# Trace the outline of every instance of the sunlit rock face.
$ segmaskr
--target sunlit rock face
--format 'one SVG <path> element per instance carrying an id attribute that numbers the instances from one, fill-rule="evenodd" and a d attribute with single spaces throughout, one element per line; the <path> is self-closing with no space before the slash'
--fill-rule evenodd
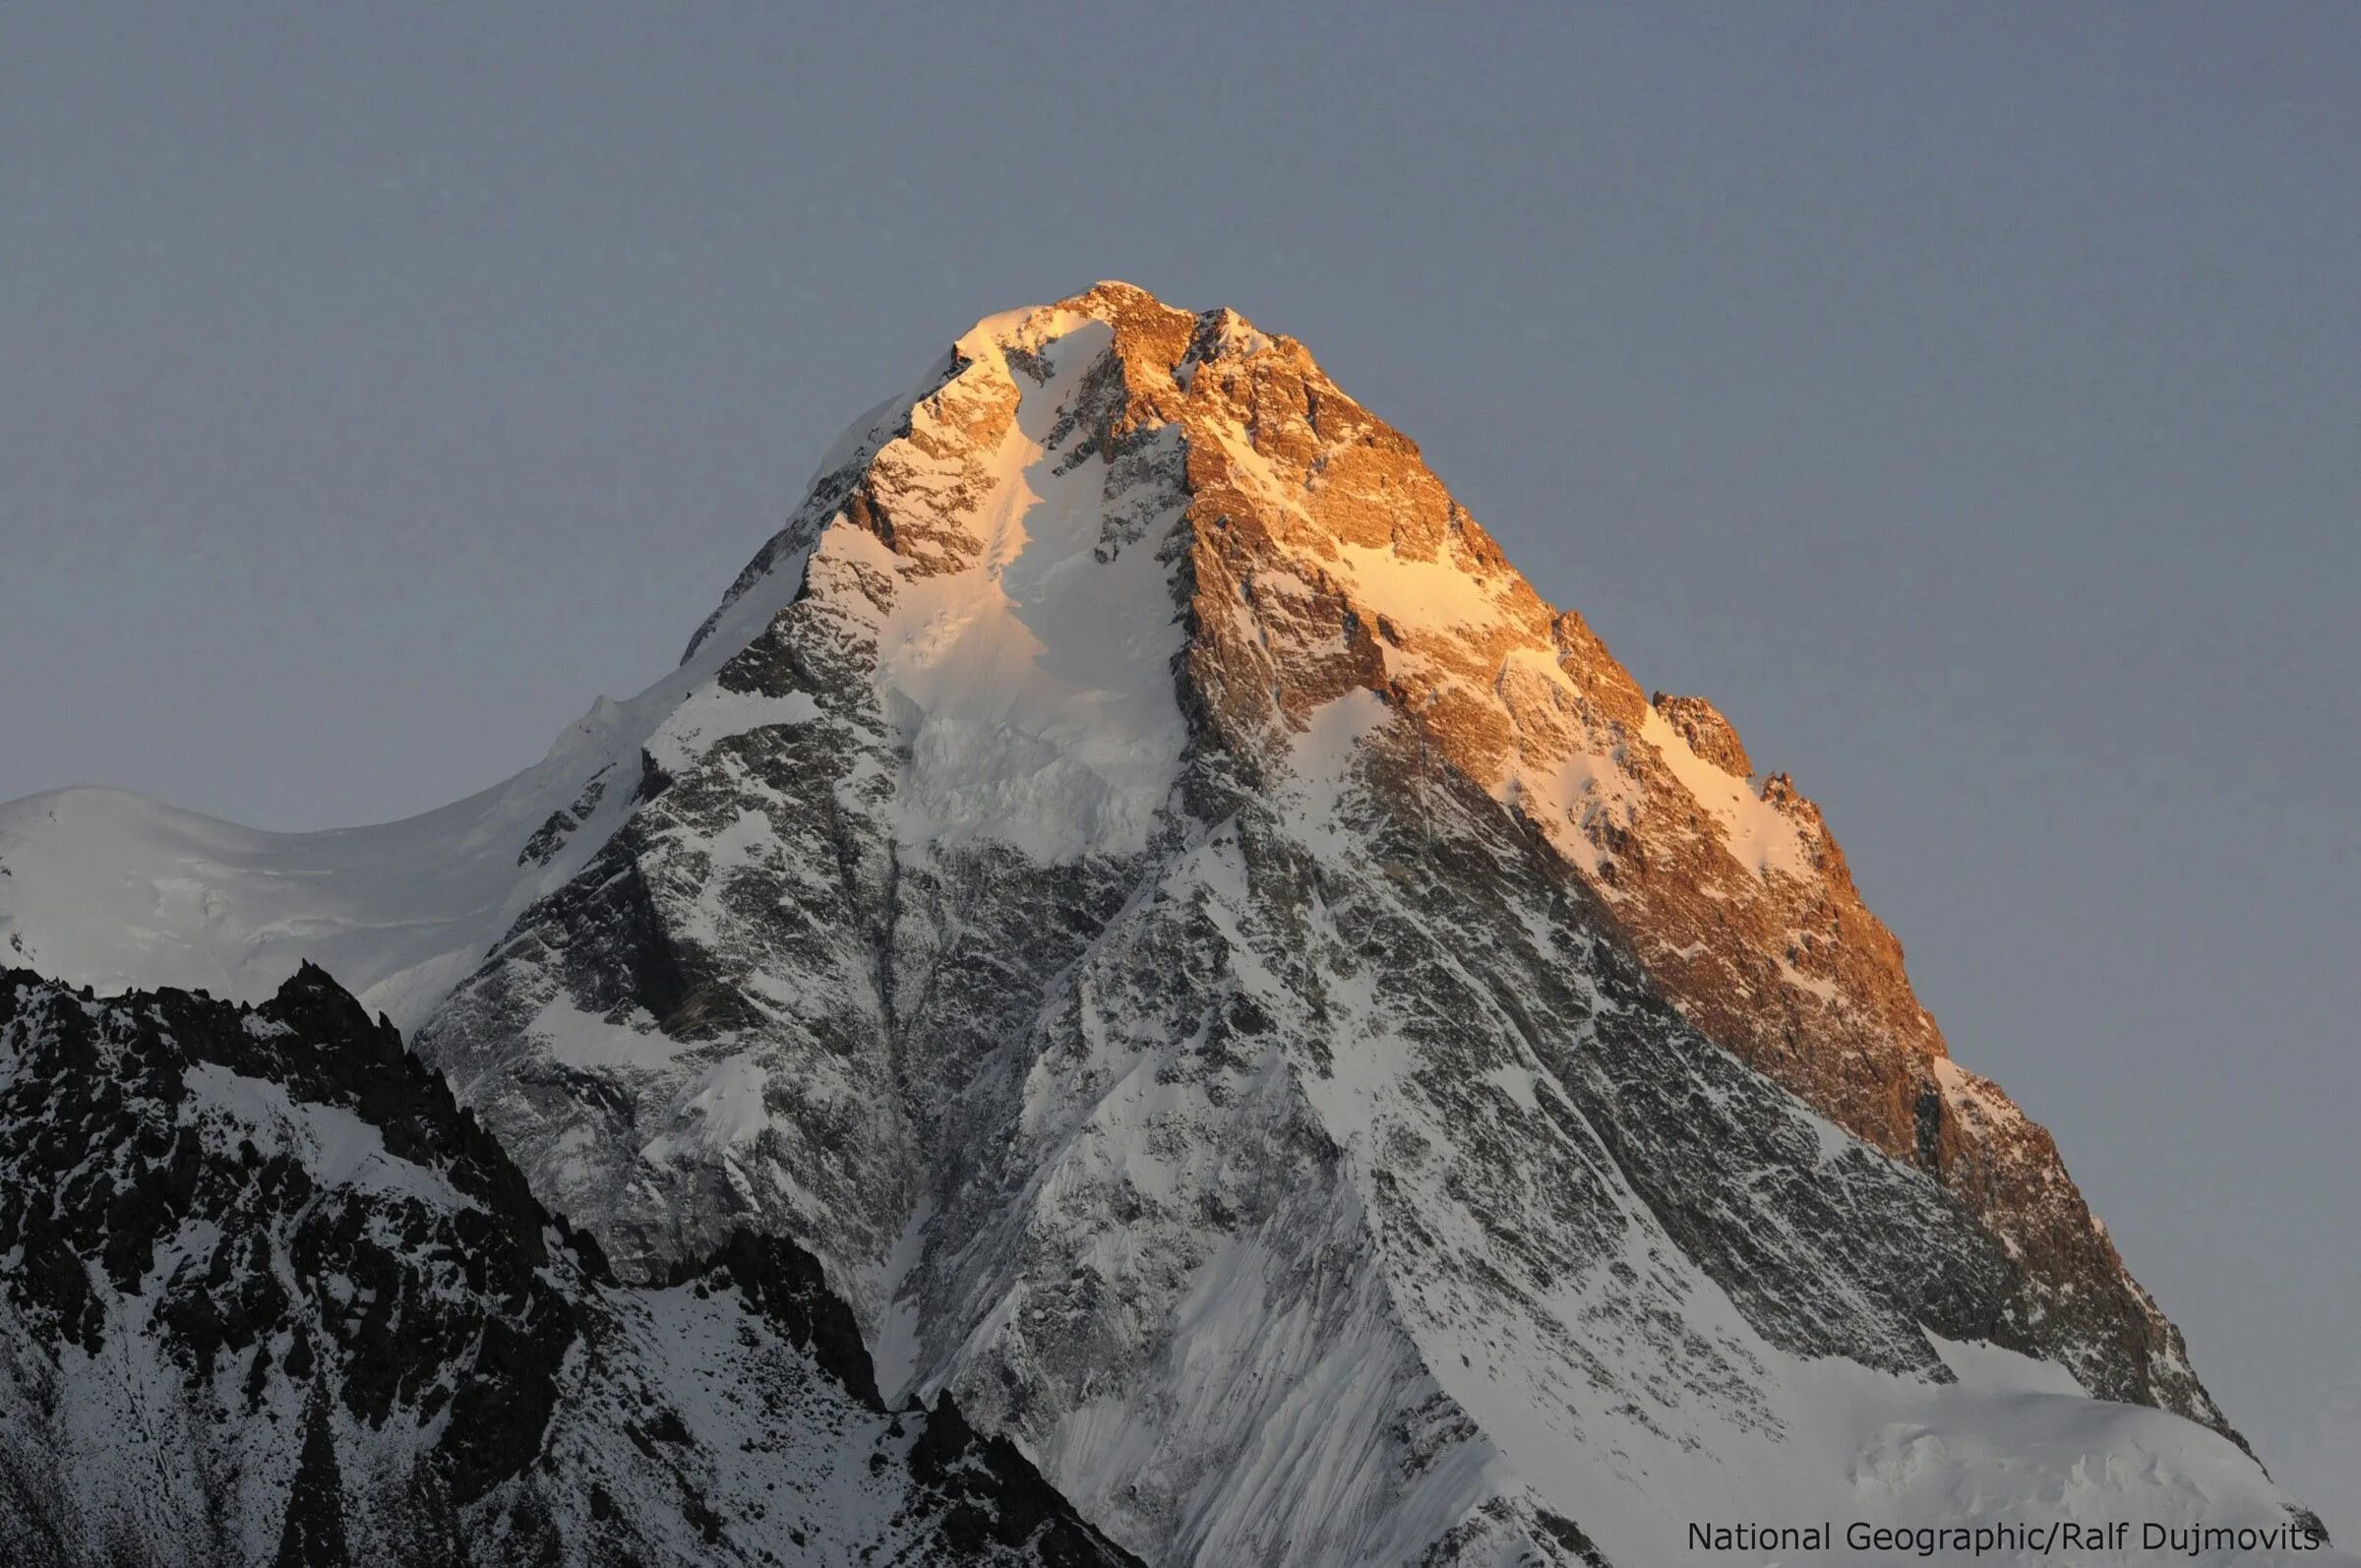
<path id="1" fill-rule="evenodd" d="M 424 865 L 466 853 L 469 932 L 401 968 L 354 935 L 354 959 L 423 1025 L 418 1045 L 520 1163 L 541 1199 L 595 1235 L 625 1275 L 655 1280 L 743 1227 L 793 1236 L 856 1308 L 887 1392 L 951 1390 L 978 1425 L 1009 1432 L 1095 1524 L 1156 1563 L 1660 1562 L 1687 1518 L 1861 1516 L 1917 1522 L 1964 1497 L 2024 1515 L 2285 1519 L 2289 1506 L 2232 1441 L 2158 1310 L 2126 1275 L 2048 1142 L 1992 1085 L 1956 1068 L 1817 811 L 1783 774 L 1757 783 L 1738 733 L 1702 697 L 1648 696 L 1576 615 L 1546 605 L 1398 433 L 1332 385 L 1300 342 L 1116 284 L 978 324 L 914 387 L 854 426 L 663 683 L 586 718 L 540 768 L 398 846 Z M 79 952 L 21 896 L 0 895 L 35 947 Z"/>

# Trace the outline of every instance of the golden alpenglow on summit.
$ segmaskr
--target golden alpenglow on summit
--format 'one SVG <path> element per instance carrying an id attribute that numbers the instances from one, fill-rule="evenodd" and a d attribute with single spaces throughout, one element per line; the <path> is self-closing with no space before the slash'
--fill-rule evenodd
<path id="1" fill-rule="evenodd" d="M 566 22 L 333 19 L 229 44 L 183 17 L 177 53 L 71 18 L 32 25 L 30 253 L 78 332 L 67 256 L 145 283 L 117 295 L 206 370 L 132 396 L 103 338 L 34 414 L 37 482 L 0 479 L 22 517 L 171 453 L 190 516 L 269 472 L 308 528 L 274 555 L 229 524 L 148 605 L 139 551 L 44 672 L 140 640 L 158 682 L 235 620 L 244 675 L 165 725 L 91 700 L 111 751 L 52 747 L 0 816 L 0 1545 L 44 1564 L 1132 1564 L 1168 1568 L 1650 1568 L 1670 1563 L 2348 1563 L 2306 1456 L 2342 1441 L 2325 1394 L 2309 1449 L 2258 1350 L 2207 1309 L 2191 1256 L 2143 1218 L 2153 1185 L 2202 1216 L 2213 1158 L 2291 1160 L 2173 1057 L 2170 1012 L 2105 976 L 2108 952 L 2204 913 L 2098 893 L 2075 847 L 2171 820 L 2169 790 L 2129 808 L 2054 736 L 2098 727 L 2116 768 L 2162 778 L 2175 703 L 2210 700 L 2170 646 L 2061 674 L 2032 533 L 1854 525 L 1804 504 L 1810 467 L 1929 523 L 2000 444 L 2024 507 L 2103 505 L 2063 450 L 2052 383 L 1978 360 L 2022 351 L 2093 399 L 2083 316 L 2027 337 L 1985 297 L 2009 234 L 1989 190 L 2105 146 L 2126 94 L 2104 72 L 2067 107 L 1970 13 L 1940 14 L 1952 76 L 1889 22 L 1497 17 L 1306 33 L 1302 19 L 1027 18 L 713 17 L 656 29 L 594 9 Z M 1950 218 L 1902 148 L 1862 150 L 1879 179 L 1821 185 L 1846 124 L 1901 94 L 1911 148 L 1957 140 Z M 163 96 L 139 125 L 65 138 L 48 67 L 90 95 L 135 65 Z M 1904 237 L 1915 263 L 1844 295 L 1881 331 L 1924 333 L 1909 384 L 1821 290 Z M 174 764 L 252 745 L 314 783 L 300 812 Z M 2210 831 L 2282 787 L 2270 737 L 2207 780 Z M 1701 121 L 1645 98 L 1588 131 L 1591 37 Z M 397 810 L 307 759 L 317 727 L 409 774 Z M 1081 277 L 1115 265 L 1185 299 L 1114 280 L 960 325 L 1013 274 Z M 266 829 L 72 780 L 90 758 Z M 1734 450 L 1762 500 L 1686 543 Z M 2063 143 L 2034 159 L 1978 90 L 1999 80 Z M 2019 1005 L 2054 961 L 2120 1028 L 2046 995 L 2029 1047 Z M 2310 1070 L 2239 1000 L 2250 1075 Z M 2028 837 L 2049 884 L 1962 869 Z M 2108 35 L 2113 70 L 2160 72 L 2166 44 Z M 1900 310 L 1938 265 L 1964 318 Z M 2324 103 L 2294 49 L 2271 113 Z M 2305 897 L 2300 863 L 2261 856 L 2240 874 Z M 77 569 L 45 546 L 16 562 L 62 596 Z M 2109 555 L 2130 604 L 2165 547 Z M 120 419 L 106 462 L 42 455 Z M 2251 562 L 2221 571 L 2221 616 L 2252 610 Z M 268 324 L 252 282 L 326 344 Z M 2093 599 L 2090 639 L 2138 641 Z M 411 666 L 407 637 L 471 651 Z"/>
<path id="2" fill-rule="evenodd" d="M 1106 282 L 1056 304 L 988 318 L 834 448 L 804 501 L 656 687 L 576 726 L 536 768 L 455 809 L 380 828 L 296 838 L 225 828 L 112 793 L 34 797 L 3 817 L 11 929 L 64 982 L 132 974 L 267 999 L 303 944 L 332 930 L 362 1006 L 394 1009 L 520 1179 L 625 1287 L 661 1288 L 761 1234 L 807 1248 L 884 1409 L 950 1394 L 966 1422 L 1005 1435 L 1108 1540 L 1161 1561 L 1646 1560 L 1650 1512 L 1674 1497 L 1704 1520 L 1801 1504 L 1886 1530 L 1969 1495 L 2038 1528 L 2069 1513 L 2194 1514 L 2192 1496 L 2261 1532 L 2306 1520 L 2247 1455 L 2035 1126 L 1992 1083 L 1955 1066 L 1819 813 L 1782 774 L 1754 784 L 1736 732 L 1702 698 L 1648 697 L 1576 614 L 1549 608 L 1401 435 L 1344 393 L 1294 339 Z M 502 1482 L 481 1504 L 515 1538 L 667 1551 L 647 1521 Z M 207 916 L 181 932 L 90 917 L 108 891 L 204 879 Z M 325 1278 L 316 1328 L 281 1289 L 264 1318 L 365 1355 L 383 1317 L 338 1311 Z M 393 1493 L 355 1522 L 384 1528 L 410 1504 Z"/>

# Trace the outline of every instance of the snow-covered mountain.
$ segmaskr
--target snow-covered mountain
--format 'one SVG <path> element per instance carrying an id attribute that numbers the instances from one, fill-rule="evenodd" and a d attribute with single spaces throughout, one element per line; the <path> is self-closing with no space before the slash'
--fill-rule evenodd
<path id="1" fill-rule="evenodd" d="M 534 1203 L 521 1175 L 426 1067 L 319 970 L 306 968 L 257 1009 L 170 990 L 98 1000 L 21 971 L 0 972 L 0 1247 L 11 1263 L 0 1336 L 0 1536 L 18 1564 L 670 1563 L 997 1562 L 1076 1565 L 1123 1562 L 1004 1440 L 979 1438 L 951 1403 L 888 1411 L 849 1309 L 826 1290 L 817 1263 L 783 1237 L 739 1236 L 661 1286 L 619 1287 L 594 1248 Z"/>
<path id="2" fill-rule="evenodd" d="M 630 703 L 602 702 L 532 771 L 414 822 L 304 837 L 257 834 L 107 792 L 74 790 L 0 807 L 0 948 L 70 981 L 264 994 L 309 954 L 403 1024 L 555 1209 L 594 1236 L 627 1278 L 658 1282 L 746 1230 L 793 1236 L 855 1308 L 887 1393 L 953 1391 L 979 1425 L 1010 1434 L 1094 1524 L 1156 1563 L 1657 1562 L 1675 1556 L 1688 1521 L 2118 1518 L 2281 1526 L 2293 1516 L 2200 1385 L 2169 1323 L 2128 1275 L 2043 1134 L 1989 1082 L 1956 1067 L 1815 809 L 1781 775 L 1757 785 L 1737 735 L 1701 698 L 1647 696 L 1576 616 L 1548 608 L 1395 431 L 1341 392 L 1291 339 L 1110 283 L 1058 305 L 989 319 L 849 433 L 668 677 Z"/>

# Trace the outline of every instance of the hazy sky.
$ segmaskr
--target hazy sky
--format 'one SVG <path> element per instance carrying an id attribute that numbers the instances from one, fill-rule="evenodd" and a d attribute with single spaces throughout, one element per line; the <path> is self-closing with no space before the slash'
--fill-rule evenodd
<path id="1" fill-rule="evenodd" d="M 648 7 L 31 6 L 0 3 L 0 798 L 75 781 L 111 782 L 260 826 L 336 825 L 424 810 L 530 763 L 594 695 L 646 685 L 789 508 L 826 440 L 982 315 L 1116 276 L 1303 338 L 1342 385 L 1408 433 L 1550 599 L 1582 610 L 1644 684 L 1712 695 L 1754 753 L 1819 800 L 1960 1055 L 2048 1123 L 2131 1264 L 2187 1330 L 2199 1367 L 2279 1476 L 2361 1540 L 2361 1081 L 2353 986 L 2361 969 L 2361 10 L 2349 5 L 1289 9 Z"/>

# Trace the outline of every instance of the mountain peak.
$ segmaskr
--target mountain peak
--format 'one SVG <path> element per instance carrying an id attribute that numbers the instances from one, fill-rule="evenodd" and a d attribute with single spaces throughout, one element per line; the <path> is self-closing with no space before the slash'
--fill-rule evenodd
<path id="1" fill-rule="evenodd" d="M 1874 1452 L 1881 1430 L 1932 1431 L 1946 1490 L 2038 1509 L 2092 1448 L 2150 1480 L 2202 1450 L 2210 1475 L 2252 1470 L 2220 1437 L 2089 1417 L 2088 1393 L 2225 1426 L 2157 1307 L 2125 1272 L 2046 1137 L 1989 1082 L 1958 1068 L 1820 813 L 1701 697 L 1649 694 L 1577 614 L 1549 606 L 1401 434 L 1335 386 L 1302 345 L 1225 311 L 1189 313 L 1110 282 L 1058 303 L 988 317 L 828 451 L 802 504 L 742 573 L 676 669 L 636 697 L 597 708 L 525 775 L 409 824 L 287 839 L 128 807 L 0 812 L 0 939 L 65 974 L 153 974 L 249 995 L 313 953 L 406 1024 L 552 1207 L 575 1218 L 628 1276 L 660 1281 L 745 1224 L 797 1237 L 863 1322 L 883 1395 L 953 1390 L 978 1424 L 1012 1432 L 1091 1518 L 1168 1562 L 1548 1561 L 1657 1559 L 1643 1521 L 1666 1498 L 1743 1518 L 1770 1496 L 1903 1514 L 1918 1456 Z M 2037 1395 L 2089 1443 L 1986 1465 L 1988 1409 Z M 1852 1471 L 1786 1435 L 1802 1429 L 1859 1449 Z"/>
<path id="2" fill-rule="evenodd" d="M 1139 852 L 1181 811 L 1207 820 L 1253 795 L 1328 802 L 1362 755 L 1414 754 L 1486 796 L 1545 842 L 1615 920 L 1664 991 L 1712 1038 L 1869 1145 L 1951 1182 L 2016 1245 L 2070 1258 L 2079 1285 L 2041 1283 L 2028 1313 L 2073 1317 L 2110 1346 L 2078 1370 L 2118 1397 L 2160 1400 L 2219 1421 L 2144 1299 L 2111 1285 L 2122 1269 L 2079 1201 L 2028 1208 L 2009 1195 L 2055 1160 L 2022 1116 L 1998 1119 L 1941 1070 L 1943 1036 L 1912 993 L 1898 941 L 1862 904 L 1835 837 L 1783 772 L 1753 787 L 1754 763 L 1732 726 L 1702 696 L 1648 695 L 1578 616 L 1549 606 L 1401 434 L 1334 385 L 1303 346 L 1227 311 L 1183 312 L 1129 284 L 1107 282 L 1054 305 L 988 318 L 963 338 L 898 422 L 874 422 L 734 592 L 771 575 L 764 617 L 797 594 L 875 653 L 872 681 L 897 725 L 903 853 L 921 862 L 950 841 L 999 842 L 1054 862 Z"/>

